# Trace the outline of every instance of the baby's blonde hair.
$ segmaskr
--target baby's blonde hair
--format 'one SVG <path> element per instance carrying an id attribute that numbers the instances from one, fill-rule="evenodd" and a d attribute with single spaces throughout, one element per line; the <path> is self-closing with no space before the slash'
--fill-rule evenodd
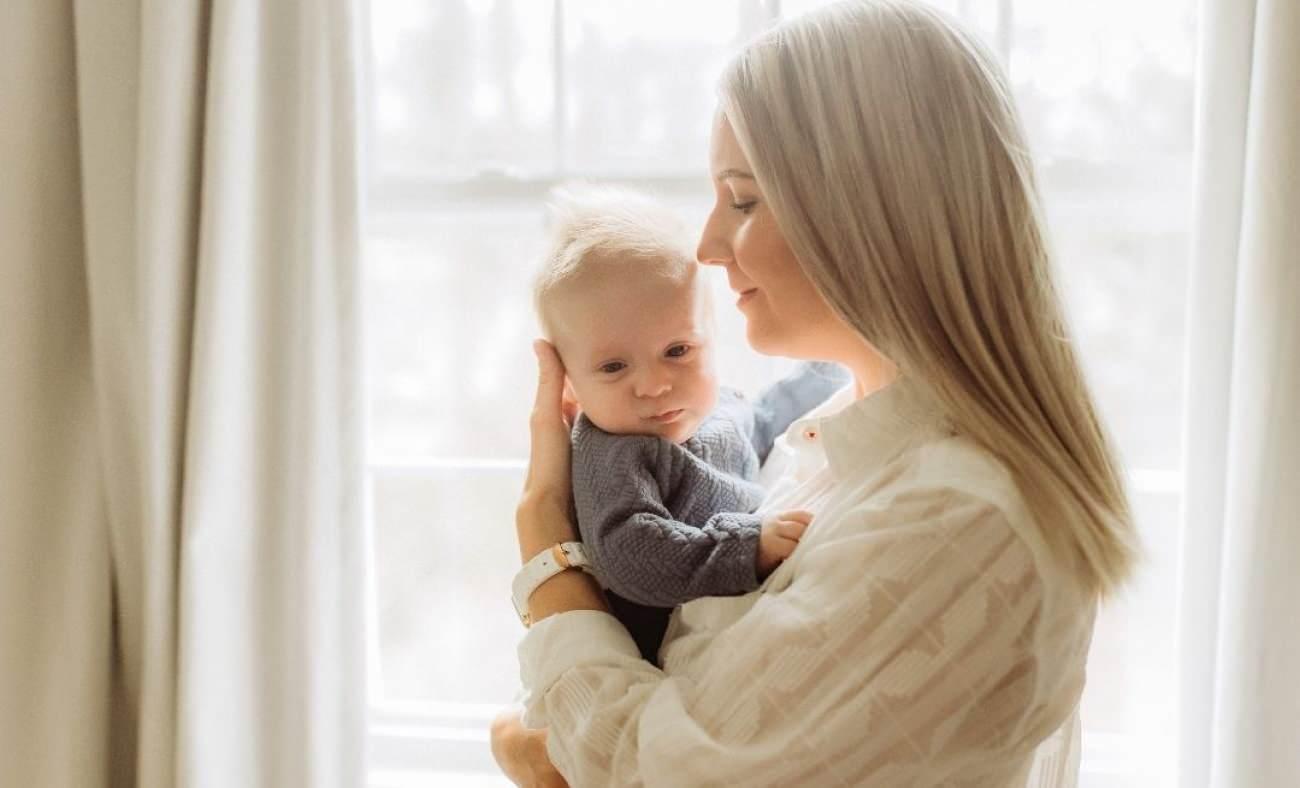
<path id="1" fill-rule="evenodd" d="M 1053 281 L 1050 249 L 1029 153 L 1007 81 L 991 52 L 950 17 L 917 1 L 861 0 L 836 4 L 774 28 L 739 54 L 721 81 L 721 107 L 800 266 L 834 309 L 942 407 L 961 432 L 1000 458 L 1016 479 L 1054 556 L 1100 595 L 1116 590 L 1130 575 L 1138 552 L 1124 480 L 1080 367 Z"/>
<path id="2" fill-rule="evenodd" d="M 549 201 L 551 242 L 533 282 L 533 302 L 543 336 L 554 340 L 553 322 L 548 309 L 551 297 L 597 271 L 608 272 L 611 267 L 635 266 L 630 275 L 649 276 L 685 285 L 694 276 L 696 265 L 690 236 L 680 219 L 662 203 L 646 194 L 623 188 L 608 186 L 570 185 L 553 191 Z"/>

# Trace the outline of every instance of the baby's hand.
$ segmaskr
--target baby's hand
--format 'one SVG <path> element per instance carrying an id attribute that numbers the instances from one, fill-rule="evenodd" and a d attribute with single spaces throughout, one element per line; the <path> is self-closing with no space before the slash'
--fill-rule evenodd
<path id="1" fill-rule="evenodd" d="M 770 514 L 763 519 L 761 526 L 757 562 L 757 575 L 759 580 L 763 579 L 791 554 L 799 542 L 806 528 L 811 522 L 813 516 L 809 511 L 795 510 Z"/>

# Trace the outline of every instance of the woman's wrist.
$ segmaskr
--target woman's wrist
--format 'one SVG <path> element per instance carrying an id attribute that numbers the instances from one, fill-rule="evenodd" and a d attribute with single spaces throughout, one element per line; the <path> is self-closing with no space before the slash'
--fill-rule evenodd
<path id="1" fill-rule="evenodd" d="M 576 610 L 591 610 L 609 612 L 608 604 L 599 586 L 592 576 L 585 572 L 577 570 L 565 570 L 554 575 L 543 582 L 533 591 L 528 602 L 528 610 L 530 621 L 534 625 L 539 621 L 554 614 Z"/>
<path id="2" fill-rule="evenodd" d="M 558 543 L 575 541 L 579 538 L 570 520 L 568 497 L 547 494 L 526 492 L 521 499 L 516 511 L 516 524 L 521 560 L 524 564 L 536 555 Z"/>
<path id="3" fill-rule="evenodd" d="M 570 517 L 568 496 L 526 492 L 520 501 L 516 514 L 517 533 L 520 549 L 521 559 L 524 563 L 557 544 L 578 539 Z M 532 593 L 527 603 L 530 620 L 534 623 L 553 614 L 573 610 L 591 610 L 608 611 L 608 606 L 600 587 L 588 573 L 574 569 L 562 571 L 543 581 Z"/>

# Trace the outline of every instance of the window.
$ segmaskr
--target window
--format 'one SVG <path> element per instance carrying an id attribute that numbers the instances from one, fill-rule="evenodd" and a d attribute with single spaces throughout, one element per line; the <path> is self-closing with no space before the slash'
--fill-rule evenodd
<path id="1" fill-rule="evenodd" d="M 487 749 L 486 724 L 518 687 L 514 646 L 521 633 L 508 601 L 509 582 L 518 564 L 512 526 L 514 501 L 522 483 L 534 370 L 528 280 L 543 239 L 542 198 L 559 181 L 579 177 L 654 190 L 698 226 L 710 202 L 705 155 L 716 77 L 733 48 L 778 18 L 822 4 L 790 0 L 644 3 L 606 0 L 371 0 L 370 178 L 365 243 L 369 417 L 367 487 L 373 554 L 372 785 L 440 784 L 501 785 Z M 1193 0 L 1081 4 L 1058 0 L 949 0 L 937 3 L 972 23 L 1006 60 L 1037 159 L 1061 270 L 1060 283 L 1093 386 L 1128 469 L 1148 559 L 1139 583 L 1099 619 L 1085 700 L 1085 786 L 1161 785 L 1172 773 L 1174 604 L 1180 494 L 1178 473 L 1185 265 L 1190 211 Z M 756 355 L 745 345 L 739 315 L 721 309 L 722 379 L 753 392 L 790 363 Z M 724 304 L 726 283 L 713 276 Z"/>

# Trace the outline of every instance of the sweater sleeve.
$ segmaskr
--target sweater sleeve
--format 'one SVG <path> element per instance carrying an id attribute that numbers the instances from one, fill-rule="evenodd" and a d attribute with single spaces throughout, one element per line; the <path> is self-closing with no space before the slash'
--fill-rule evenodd
<path id="1" fill-rule="evenodd" d="M 598 577 L 607 588 L 633 602 L 660 607 L 672 607 L 700 597 L 742 594 L 757 587 L 756 564 L 761 517 L 743 512 L 721 512 L 700 523 L 678 522 L 665 504 L 663 493 L 683 477 L 688 460 L 684 452 L 659 439 L 624 436 L 594 436 L 575 451 L 574 472 L 575 505 L 581 537 L 590 554 Z"/>
<path id="2" fill-rule="evenodd" d="M 850 785 L 875 786 L 961 784 L 1009 785 L 1024 777 L 1036 744 L 1061 726 L 1076 706 L 1082 677 L 1053 662 L 1041 633 L 1059 622 L 1043 620 L 1042 586 L 1034 557 L 999 510 L 974 499 L 936 501 L 920 497 L 885 510 L 862 509 L 846 515 L 837 535 L 805 554 L 787 587 L 763 593 L 753 608 L 693 651 L 689 671 L 667 674 L 642 661 L 624 630 L 607 614 L 580 610 L 552 616 L 529 631 L 519 649 L 529 725 L 549 725 L 548 753 L 572 785 Z M 1040 672 L 1065 674 L 1050 686 Z"/>

